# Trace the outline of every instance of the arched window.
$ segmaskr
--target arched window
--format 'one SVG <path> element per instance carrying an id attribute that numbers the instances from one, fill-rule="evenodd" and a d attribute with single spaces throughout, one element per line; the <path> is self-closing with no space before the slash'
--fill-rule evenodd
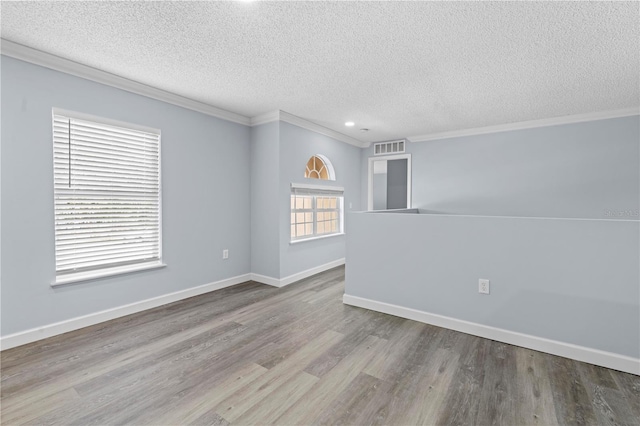
<path id="1" fill-rule="evenodd" d="M 305 178 L 317 179 L 326 180 L 335 180 L 335 175 L 333 167 L 330 161 L 323 155 L 318 154 L 311 157 L 308 161 L 306 165 Z"/>

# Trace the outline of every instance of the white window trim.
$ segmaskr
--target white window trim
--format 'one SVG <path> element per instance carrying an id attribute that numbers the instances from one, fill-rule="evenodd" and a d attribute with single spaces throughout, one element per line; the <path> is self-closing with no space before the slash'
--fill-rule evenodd
<path id="1" fill-rule="evenodd" d="M 81 120 L 91 121 L 107 125 L 145 132 L 161 134 L 161 130 L 155 128 L 144 126 L 138 124 L 115 120 L 93 115 L 54 107 L 52 110 L 53 115 L 61 115 Z"/>
<path id="2" fill-rule="evenodd" d="M 168 266 L 160 261 L 154 261 L 152 262 L 135 264 L 101 269 L 97 270 L 60 275 L 56 277 L 55 281 L 51 283 L 51 287 L 56 287 L 69 284 L 88 281 L 103 278 L 125 274 L 153 269 L 163 268 Z"/>
<path id="3" fill-rule="evenodd" d="M 324 190 L 329 191 L 340 192 L 344 193 L 344 188 L 342 187 L 326 185 L 301 184 L 297 183 L 291 183 L 291 189 L 299 189 L 320 190 Z"/>
<path id="4" fill-rule="evenodd" d="M 313 236 L 313 237 L 290 240 L 289 244 L 292 245 L 300 243 L 318 240 L 320 240 L 333 237 L 345 236 L 346 234 L 345 232 L 341 232 L 339 233 L 335 233 L 317 236 Z"/>
<path id="5" fill-rule="evenodd" d="M 158 134 L 158 156 L 159 160 L 158 171 L 158 199 L 159 207 L 158 218 L 159 222 L 158 237 L 158 259 L 134 264 L 102 268 L 102 269 L 57 275 L 55 279 L 50 285 L 52 287 L 60 286 L 131 273 L 148 270 L 163 268 L 167 266 L 163 261 L 163 207 L 162 197 L 163 193 L 162 182 L 162 133 L 160 129 L 144 126 L 138 124 L 121 121 L 79 112 L 67 110 L 61 108 L 53 107 L 51 117 L 53 122 L 54 115 L 60 115 L 93 122 L 145 132 L 154 133 Z M 50 138 L 53 139 L 53 133 Z"/>
<path id="6" fill-rule="evenodd" d="M 302 242 L 312 241 L 332 237 L 345 235 L 344 228 L 344 211 L 345 207 L 344 192 L 344 188 L 336 186 L 291 183 L 291 195 L 293 195 L 293 190 L 298 189 L 302 189 L 333 192 L 333 195 L 327 194 L 327 196 L 333 196 L 338 197 L 338 203 L 340 204 L 339 213 L 339 231 L 334 233 L 315 235 L 317 223 L 317 219 L 314 217 L 313 227 L 314 229 L 314 235 L 307 237 L 296 238 L 294 239 L 290 232 L 289 240 L 290 244 L 296 244 Z M 295 209 L 290 209 L 291 213 Z M 317 210 L 314 206 L 313 211 Z M 313 196 L 322 196 L 321 194 Z"/>

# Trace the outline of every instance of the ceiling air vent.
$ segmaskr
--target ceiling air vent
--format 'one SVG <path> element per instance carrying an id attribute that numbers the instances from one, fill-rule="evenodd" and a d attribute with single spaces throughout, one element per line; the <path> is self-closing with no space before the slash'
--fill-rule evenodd
<path id="1" fill-rule="evenodd" d="M 378 143 L 374 144 L 374 155 L 381 155 L 395 153 L 401 153 L 405 152 L 405 148 L 406 140 L 397 140 L 393 141 Z"/>

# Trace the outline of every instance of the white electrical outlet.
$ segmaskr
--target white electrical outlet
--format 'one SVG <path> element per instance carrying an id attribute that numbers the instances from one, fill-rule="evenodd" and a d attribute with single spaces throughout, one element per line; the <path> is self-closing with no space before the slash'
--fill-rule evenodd
<path id="1" fill-rule="evenodd" d="M 224 259 L 228 259 L 229 257 L 229 251 L 228 249 L 224 249 L 223 251 L 222 258 Z"/>
<path id="2" fill-rule="evenodd" d="M 479 290 L 478 288 L 479 293 L 484 294 L 490 294 L 490 280 L 486 279 L 479 279 Z"/>

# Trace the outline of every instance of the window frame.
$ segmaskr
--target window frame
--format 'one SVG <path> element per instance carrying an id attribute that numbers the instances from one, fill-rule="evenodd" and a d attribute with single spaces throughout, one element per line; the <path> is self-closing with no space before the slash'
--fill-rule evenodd
<path id="1" fill-rule="evenodd" d="M 334 181 L 336 180 L 334 167 L 330 160 L 325 156 L 321 154 L 313 154 L 307 161 L 305 168 L 304 178 L 318 181 Z M 322 163 L 322 167 L 318 170 L 316 167 L 316 159 Z M 308 164 L 313 160 L 314 162 L 314 168 L 309 170 Z M 323 178 L 320 172 L 324 169 L 326 172 L 326 178 Z M 314 172 L 318 174 L 318 177 L 313 177 L 310 175 Z"/>
<path id="2" fill-rule="evenodd" d="M 295 208 L 295 204 L 290 210 L 290 215 L 294 215 L 300 213 L 312 213 L 313 233 L 298 237 L 292 236 L 291 227 L 289 236 L 290 244 L 294 244 L 302 242 L 315 240 L 344 235 L 344 188 L 338 187 L 317 185 L 295 184 L 291 183 L 290 206 L 292 199 L 297 196 L 307 196 L 312 197 L 312 203 L 311 208 L 307 209 L 304 208 L 300 209 Z M 317 213 L 330 213 L 337 212 L 337 224 L 338 230 L 334 232 L 319 234 L 317 233 L 318 219 Z M 322 197 L 331 198 L 336 198 L 336 209 L 317 208 L 317 199 Z M 289 226 L 296 226 L 297 222 L 293 224 L 290 217 Z M 306 224 L 310 222 L 302 222 Z"/>
<path id="3" fill-rule="evenodd" d="M 163 259 L 162 192 L 162 137 L 161 130 L 132 123 L 120 121 L 84 113 L 66 110 L 59 108 L 52 108 L 51 121 L 52 125 L 51 141 L 54 141 L 54 121 L 57 116 L 94 123 L 100 125 L 118 127 L 128 130 L 149 133 L 157 135 L 158 168 L 157 172 L 158 180 L 157 199 L 158 205 L 157 226 L 158 258 L 125 264 L 107 265 L 93 269 L 59 273 L 57 269 L 57 261 L 58 251 L 54 245 L 55 266 L 55 278 L 51 285 L 52 287 L 129 273 L 166 267 Z M 56 203 L 55 173 L 54 172 L 53 193 L 54 227 L 54 238 L 57 239 L 57 233 L 55 229 Z M 55 153 L 55 147 L 52 152 Z"/>

